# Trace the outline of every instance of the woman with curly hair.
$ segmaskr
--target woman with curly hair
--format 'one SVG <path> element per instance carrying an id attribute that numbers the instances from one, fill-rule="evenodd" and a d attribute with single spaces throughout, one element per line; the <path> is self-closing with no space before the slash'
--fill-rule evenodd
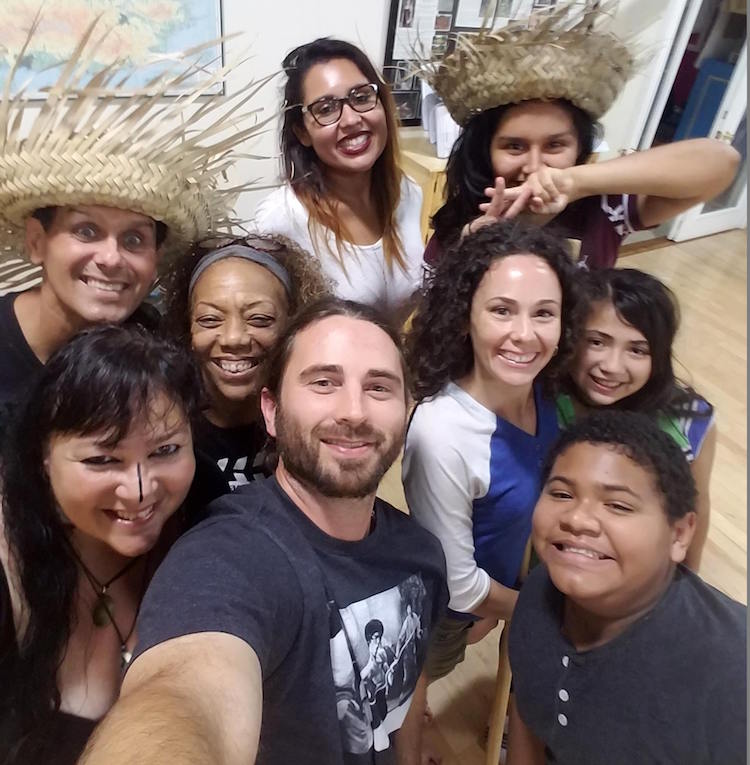
<path id="1" fill-rule="evenodd" d="M 217 465 L 228 490 L 249 482 L 257 475 L 265 473 L 263 450 L 266 437 L 260 418 L 259 395 L 265 360 L 292 315 L 306 304 L 328 293 L 328 285 L 316 260 L 283 237 L 255 236 L 248 238 L 228 239 L 202 243 L 182 260 L 166 286 L 168 298 L 166 325 L 169 332 L 192 350 L 200 368 L 207 397 L 206 405 L 196 431 L 196 451 Z"/>
<path id="2" fill-rule="evenodd" d="M 175 344 L 134 327 L 106 326 L 79 334 L 51 356 L 15 413 L 15 420 L 6 436 L 0 470 L 3 492 L 0 550 L 0 761 L 3 765 L 74 764 L 98 720 L 104 716 L 118 697 L 123 668 L 127 666 L 136 641 L 135 622 L 146 586 L 172 541 L 194 520 L 186 499 L 196 470 L 191 427 L 198 415 L 200 378 L 189 354 Z"/>
<path id="3" fill-rule="evenodd" d="M 426 288 L 407 343 L 407 357 L 414 379 L 414 392 L 418 403 L 407 433 L 403 470 L 406 499 L 413 517 L 440 539 L 445 553 L 450 594 L 449 613 L 438 628 L 426 665 L 428 679 L 434 680 L 450 672 L 462 659 L 466 644 L 483 636 L 500 619 L 509 619 L 517 598 L 516 582 L 530 530 L 532 510 L 537 497 L 542 463 L 559 430 L 550 387 L 572 350 L 575 304 L 573 289 L 575 272 L 564 242 L 537 228 L 514 222 L 502 222 L 485 227 L 466 238 L 439 263 Z"/>
<path id="4" fill-rule="evenodd" d="M 405 319 L 422 278 L 423 242 L 420 227 L 422 196 L 420 188 L 404 175 L 399 165 L 398 115 L 390 89 L 366 55 L 359 48 L 345 41 L 322 38 L 296 48 L 285 57 L 282 65 L 287 78 L 284 94 L 284 113 L 281 136 L 284 185 L 261 201 L 254 216 L 259 231 L 286 235 L 319 259 L 325 274 L 332 280 L 336 296 L 380 307 Z"/>
<path id="5" fill-rule="evenodd" d="M 563 382 L 564 392 L 557 397 L 558 417 L 566 428 L 585 413 L 607 407 L 646 413 L 681 447 L 690 465 L 698 492 L 696 505 L 697 525 L 684 562 L 697 572 L 708 532 L 710 516 L 710 499 L 709 488 L 717 437 L 712 405 L 691 388 L 678 380 L 674 372 L 672 360 L 673 343 L 679 327 L 679 308 L 676 297 L 663 283 L 651 275 L 635 269 L 605 269 L 586 274 L 582 282 L 582 333 L 569 375 Z"/>

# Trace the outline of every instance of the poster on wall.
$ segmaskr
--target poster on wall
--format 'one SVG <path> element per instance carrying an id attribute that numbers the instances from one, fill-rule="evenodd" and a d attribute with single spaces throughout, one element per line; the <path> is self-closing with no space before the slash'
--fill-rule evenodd
<path id="1" fill-rule="evenodd" d="M 511 19 L 527 17 L 531 12 L 534 0 L 459 0 L 456 15 L 455 27 L 468 29 L 479 28 L 485 25 L 494 28 L 506 25 Z"/>
<path id="2" fill-rule="evenodd" d="M 46 0 L 41 6 L 39 22 L 12 83 L 13 93 L 32 79 L 35 90 L 28 97 L 45 97 L 39 90 L 57 81 L 60 65 L 70 57 L 85 30 L 99 17 L 92 40 L 92 73 L 116 61 L 140 68 L 127 84 L 134 88 L 144 85 L 167 66 L 164 61 L 175 64 L 169 55 L 217 40 L 216 45 L 208 46 L 202 57 L 207 75 L 221 68 L 223 61 L 222 45 L 218 41 L 222 34 L 221 0 Z M 0 27 L 3 31 L 0 47 L 0 83 L 7 79 L 11 67 L 26 41 L 40 6 L 27 0 L 1 0 Z M 188 90 L 195 86 L 195 80 L 185 80 L 184 89 Z M 221 92 L 222 85 L 218 84 L 214 92 Z"/>

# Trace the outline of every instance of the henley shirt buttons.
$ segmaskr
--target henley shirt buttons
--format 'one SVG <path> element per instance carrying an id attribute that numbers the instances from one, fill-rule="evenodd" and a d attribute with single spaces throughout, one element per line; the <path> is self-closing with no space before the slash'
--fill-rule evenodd
<path id="1" fill-rule="evenodd" d="M 567 726 L 568 722 L 567 718 L 564 714 L 560 713 L 557 718 L 560 725 L 564 727 Z"/>
<path id="2" fill-rule="evenodd" d="M 560 689 L 558 693 L 558 695 L 561 701 L 566 702 L 569 700 L 569 695 L 566 689 Z"/>
<path id="3" fill-rule="evenodd" d="M 562 658 L 562 665 L 566 668 L 568 667 L 569 663 L 569 657 L 566 655 L 565 654 Z"/>

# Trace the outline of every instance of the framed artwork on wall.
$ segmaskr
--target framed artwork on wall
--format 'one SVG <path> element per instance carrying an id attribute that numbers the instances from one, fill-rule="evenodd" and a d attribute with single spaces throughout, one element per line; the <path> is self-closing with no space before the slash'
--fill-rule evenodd
<path id="1" fill-rule="evenodd" d="M 34 91 L 30 93 L 31 100 L 37 94 L 41 97 L 40 89 L 49 86 L 57 80 L 60 65 L 69 59 L 85 30 L 99 17 L 90 46 L 92 62 L 91 73 L 118 60 L 139 68 L 128 83 L 129 88 L 139 88 L 176 61 L 169 56 L 216 40 L 216 45 L 207 47 L 202 57 L 208 77 L 223 66 L 223 47 L 220 40 L 223 33 L 221 0 L 46 0 L 41 6 L 22 0 L 3 0 L 0 15 L 4 36 L 0 45 L 0 83 L 8 77 L 11 65 L 26 41 L 39 12 L 38 24 L 12 83 L 12 90 L 16 91 L 32 79 Z M 195 84 L 195 80 L 185 80 L 184 89 L 189 91 Z M 218 83 L 213 92 L 221 92 L 223 85 Z"/>
<path id="2" fill-rule="evenodd" d="M 389 22 L 383 71 L 385 79 L 392 86 L 403 125 L 419 125 L 421 120 L 421 82 L 414 75 L 414 61 L 418 56 L 441 55 L 451 50 L 457 33 L 475 31 L 484 26 L 495 28 L 503 26 L 513 19 L 528 17 L 534 8 L 553 7 L 557 0 L 391 0 Z"/>

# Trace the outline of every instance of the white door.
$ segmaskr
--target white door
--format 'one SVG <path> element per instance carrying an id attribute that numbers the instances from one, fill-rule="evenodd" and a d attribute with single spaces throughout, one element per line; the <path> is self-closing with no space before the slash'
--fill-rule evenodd
<path id="1" fill-rule="evenodd" d="M 731 144 L 741 153 L 742 160 L 736 176 L 729 188 L 716 198 L 687 211 L 675 219 L 669 231 L 668 238 L 677 242 L 716 233 L 729 229 L 746 227 L 747 222 L 746 196 L 747 192 L 747 93 L 746 46 L 745 42 L 709 135 Z"/>

